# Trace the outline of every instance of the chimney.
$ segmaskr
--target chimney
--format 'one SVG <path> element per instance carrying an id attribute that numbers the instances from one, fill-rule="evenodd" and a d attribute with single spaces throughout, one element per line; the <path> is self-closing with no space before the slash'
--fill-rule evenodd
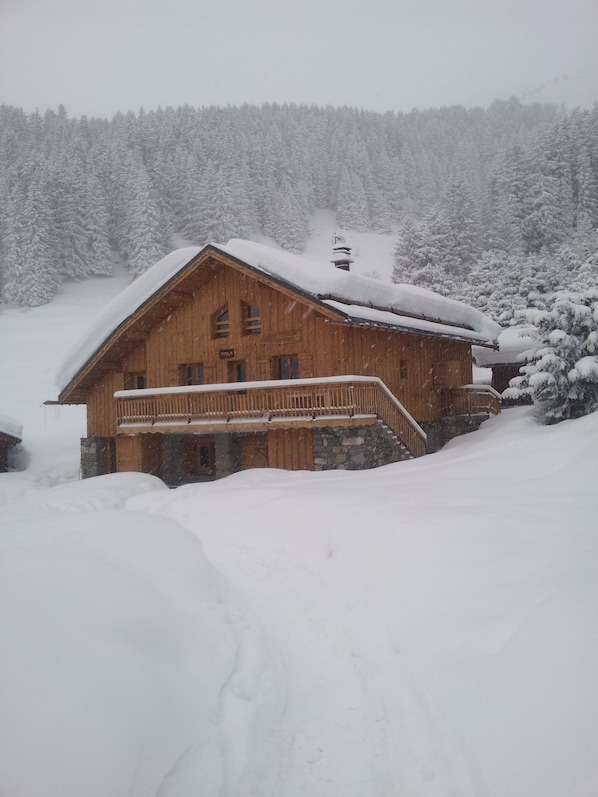
<path id="1" fill-rule="evenodd" d="M 344 237 L 337 234 L 333 235 L 333 256 L 331 261 L 335 267 L 346 271 L 350 271 L 350 264 L 354 262 L 350 256 L 351 252 L 351 248 L 346 243 Z"/>

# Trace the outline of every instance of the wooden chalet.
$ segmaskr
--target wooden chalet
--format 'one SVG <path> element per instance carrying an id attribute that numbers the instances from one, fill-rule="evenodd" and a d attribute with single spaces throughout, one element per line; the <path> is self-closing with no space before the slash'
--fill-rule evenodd
<path id="1" fill-rule="evenodd" d="M 139 277 L 111 304 L 65 362 L 59 376 L 59 404 L 87 404 L 87 437 L 82 440 L 82 476 L 133 470 L 156 474 L 172 485 L 221 477 L 239 470 L 256 467 L 317 470 L 337 468 L 366 468 L 421 455 L 500 409 L 498 397 L 492 389 L 472 386 L 472 345 L 492 346 L 500 328 L 476 309 L 412 286 L 391 285 L 245 240 L 175 251 Z"/>

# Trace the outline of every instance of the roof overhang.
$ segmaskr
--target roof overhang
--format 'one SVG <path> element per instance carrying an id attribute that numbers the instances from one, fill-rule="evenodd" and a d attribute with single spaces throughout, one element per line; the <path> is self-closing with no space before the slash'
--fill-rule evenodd
<path id="1" fill-rule="evenodd" d="M 4 446 L 5 448 L 9 448 L 19 444 L 22 442 L 22 438 L 5 432 L 0 431 L 0 445 Z"/>

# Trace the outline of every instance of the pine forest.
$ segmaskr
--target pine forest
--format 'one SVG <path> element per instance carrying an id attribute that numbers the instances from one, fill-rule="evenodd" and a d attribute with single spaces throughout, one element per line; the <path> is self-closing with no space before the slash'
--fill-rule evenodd
<path id="1" fill-rule="evenodd" d="M 548 105 L 525 105 L 514 99 L 494 102 L 488 109 L 456 107 L 382 114 L 348 108 L 284 105 L 161 109 L 116 115 L 112 120 L 69 117 L 64 107 L 30 115 L 16 107 L 0 106 L 0 284 L 2 301 L 19 307 L 47 303 L 65 281 L 110 274 L 117 263 L 136 276 L 177 245 L 227 242 L 232 237 L 253 238 L 257 229 L 289 251 L 301 252 L 308 237 L 310 216 L 317 207 L 335 210 L 339 228 L 386 233 L 396 242 L 393 280 L 425 286 L 473 304 L 506 324 L 524 307 L 543 308 L 555 290 L 586 290 L 595 284 L 598 263 L 598 109 L 567 111 Z"/>

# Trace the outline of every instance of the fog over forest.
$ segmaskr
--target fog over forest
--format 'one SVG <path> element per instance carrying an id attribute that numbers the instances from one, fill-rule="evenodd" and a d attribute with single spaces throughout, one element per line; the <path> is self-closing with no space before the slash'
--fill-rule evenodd
<path id="1" fill-rule="evenodd" d="M 32 115 L 11 106 L 0 106 L 0 285 L 2 300 L 10 305 L 35 306 L 49 301 L 63 282 L 110 274 L 118 262 L 136 276 L 180 244 L 224 243 L 232 237 L 254 238 L 257 230 L 290 251 L 301 252 L 308 237 L 310 216 L 316 208 L 334 209 L 340 229 L 378 231 L 396 240 L 394 280 L 426 286 L 472 303 L 506 323 L 521 306 L 542 307 L 547 296 L 562 288 L 584 289 L 595 284 L 598 261 L 598 108 L 567 112 L 552 105 L 524 104 L 514 99 L 495 102 L 487 109 L 456 106 L 405 113 L 373 113 L 350 108 L 285 105 L 161 109 L 116 115 L 113 119 L 71 118 L 63 107 Z"/>

